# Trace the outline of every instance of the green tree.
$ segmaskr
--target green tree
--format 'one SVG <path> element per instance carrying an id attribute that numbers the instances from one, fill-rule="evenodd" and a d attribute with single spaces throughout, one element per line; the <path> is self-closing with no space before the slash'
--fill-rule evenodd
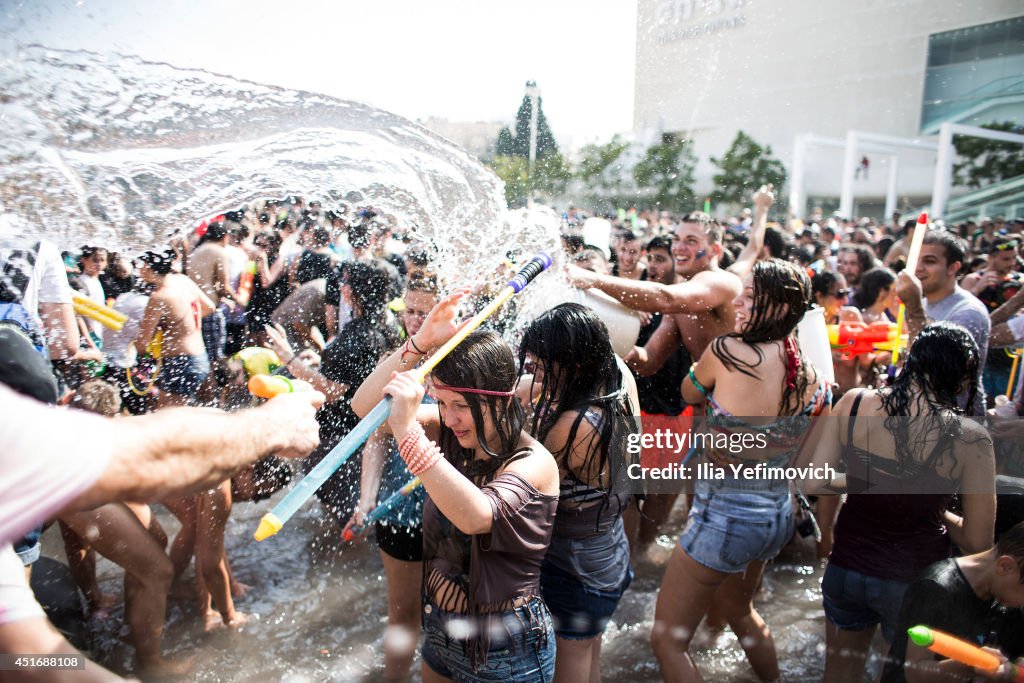
<path id="1" fill-rule="evenodd" d="M 528 159 L 530 151 L 530 124 L 532 112 L 532 99 L 525 95 L 517 112 L 514 132 L 507 127 L 501 129 L 496 143 L 495 154 L 489 165 L 505 183 L 506 199 L 510 206 L 519 206 L 526 203 L 528 198 L 538 193 L 556 195 L 563 191 L 567 183 L 572 177 L 572 172 L 567 162 L 560 153 L 543 111 L 541 98 L 537 98 L 537 125 L 536 164 L 531 178 Z"/>
<path id="2" fill-rule="evenodd" d="M 495 156 L 514 156 L 514 138 L 511 131 L 508 127 L 504 127 L 500 130 L 495 147 Z"/>
<path id="3" fill-rule="evenodd" d="M 953 145 L 960 160 L 953 164 L 954 180 L 955 185 L 977 188 L 1024 174 L 1024 146 L 1018 143 L 1005 142 L 970 136 L 959 136 L 954 136 Z M 982 127 L 987 129 L 1024 135 L 1024 128 L 1012 122 L 986 124 Z"/>
<path id="4" fill-rule="evenodd" d="M 533 177 L 530 176 L 528 159 L 520 156 L 495 156 L 488 165 L 505 184 L 505 197 L 509 207 L 519 207 L 525 205 L 529 197 L 541 194 L 549 197 L 557 195 L 564 191 L 567 183 L 572 177 L 572 171 L 560 154 L 549 154 L 536 161 Z"/>
<path id="5" fill-rule="evenodd" d="M 518 156 L 496 156 L 489 163 L 490 167 L 503 182 L 506 201 L 510 207 L 516 207 L 524 205 L 529 195 L 530 185 L 529 177 L 528 160 Z"/>
<path id="6" fill-rule="evenodd" d="M 532 97 L 524 96 L 516 115 L 515 124 L 515 136 L 513 140 L 513 155 L 529 158 L 530 146 L 530 125 L 532 110 Z M 544 114 L 542 104 L 542 97 L 537 97 L 537 129 L 536 158 L 539 159 L 549 154 L 557 154 L 559 150 Z"/>
<path id="7" fill-rule="evenodd" d="M 693 190 L 694 180 L 693 175 L 697 160 L 693 153 L 691 141 L 668 136 L 663 142 L 648 148 L 643 159 L 634 167 L 633 174 L 642 198 L 649 200 L 659 208 L 679 212 L 689 211 L 697 207 L 697 200 Z"/>
<path id="8" fill-rule="evenodd" d="M 581 195 L 587 205 L 596 210 L 612 210 L 621 202 L 625 200 L 626 188 L 626 178 L 624 174 L 621 157 L 630 144 L 616 135 L 606 144 L 590 144 L 583 147 L 580 151 L 582 157 L 576 167 L 575 177 L 579 182 Z"/>
<path id="9" fill-rule="evenodd" d="M 743 204 L 762 184 L 774 184 L 776 196 L 780 196 L 782 186 L 786 178 L 786 171 L 781 161 L 772 157 L 772 151 L 770 146 L 763 147 L 743 131 L 739 131 L 726 153 L 720 159 L 711 156 L 710 160 L 721 172 L 713 176 L 715 188 L 711 197 L 718 202 L 736 204 Z"/>

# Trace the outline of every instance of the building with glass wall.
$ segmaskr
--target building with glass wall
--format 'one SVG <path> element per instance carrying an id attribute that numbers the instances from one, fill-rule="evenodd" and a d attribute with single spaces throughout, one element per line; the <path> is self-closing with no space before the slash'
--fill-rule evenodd
<path id="1" fill-rule="evenodd" d="M 806 148 L 805 191 L 811 202 L 834 208 L 840 191 L 843 162 L 842 142 L 851 130 L 907 139 L 933 135 L 944 120 L 974 125 L 1000 121 L 1024 122 L 1024 4 L 1019 0 L 869 0 L 854 3 L 843 0 L 639 0 L 634 127 L 640 137 L 652 140 L 666 134 L 690 137 L 698 158 L 698 192 L 708 192 L 716 169 L 707 159 L 723 154 L 739 130 L 745 131 L 790 167 L 796 135 L 809 135 L 823 142 Z M 868 166 L 857 174 L 855 213 L 880 214 L 892 164 L 898 164 L 897 187 L 902 207 L 926 205 L 931 194 L 935 151 L 904 149 L 891 152 L 876 145 L 864 153 Z"/>

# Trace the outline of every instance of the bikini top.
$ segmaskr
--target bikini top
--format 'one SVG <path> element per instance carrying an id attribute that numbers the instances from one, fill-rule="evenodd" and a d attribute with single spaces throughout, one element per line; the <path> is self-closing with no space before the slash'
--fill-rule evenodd
<path id="1" fill-rule="evenodd" d="M 818 387 L 809 401 L 798 414 L 790 416 L 781 416 L 770 422 L 763 424 L 752 424 L 734 415 L 716 401 L 713 394 L 698 382 L 691 371 L 690 376 L 699 392 L 705 397 L 707 422 L 711 430 L 730 433 L 739 430 L 765 433 L 767 447 L 786 449 L 786 452 L 767 460 L 737 458 L 754 463 L 766 462 L 770 465 L 783 464 L 789 461 L 810 429 L 810 419 L 821 414 L 825 407 L 831 405 L 832 399 L 831 387 L 818 372 Z"/>

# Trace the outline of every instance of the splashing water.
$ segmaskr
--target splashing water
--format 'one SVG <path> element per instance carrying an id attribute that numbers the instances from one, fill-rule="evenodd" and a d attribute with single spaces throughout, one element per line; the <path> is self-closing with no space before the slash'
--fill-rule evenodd
<path id="1" fill-rule="evenodd" d="M 452 279 L 493 272 L 510 252 L 557 251 L 557 222 L 551 212 L 506 212 L 501 182 L 477 160 L 447 140 L 399 116 L 364 105 L 317 94 L 255 84 L 197 70 L 184 70 L 131 57 L 49 49 L 35 45 L 22 48 L 0 76 L 0 207 L 26 227 L 68 247 L 88 240 L 123 249 L 145 249 L 160 243 L 169 231 L 190 226 L 203 218 L 259 199 L 297 194 L 321 200 L 326 207 L 369 205 L 395 217 L 399 226 L 439 247 L 441 274 Z"/>
<path id="2" fill-rule="evenodd" d="M 373 205 L 439 248 L 441 274 L 450 284 L 500 282 L 495 273 L 509 255 L 523 261 L 539 250 L 559 253 L 557 217 L 546 209 L 506 212 L 499 180 L 472 157 L 439 136 L 397 116 L 361 104 L 128 58 L 32 46 L 23 48 L 0 71 L 0 219 L 68 247 L 88 240 L 131 251 L 158 245 L 170 230 L 188 227 L 200 219 L 259 199 L 297 194 L 331 204 Z M 239 505 L 226 528 L 227 550 L 241 579 L 254 586 L 238 606 L 255 617 L 241 634 L 200 635 L 180 602 L 170 605 L 164 654 L 198 656 L 192 680 L 356 680 L 378 674 L 386 601 L 381 565 L 370 543 L 339 548 L 318 541 L 323 516 L 317 505 L 306 506 L 286 533 L 263 545 L 251 542 L 252 527 L 274 500 L 261 505 Z M 660 678 L 646 639 L 661 571 L 645 568 L 625 597 L 605 638 L 604 675 L 641 681 Z M 814 637 L 798 637 L 788 626 L 820 617 L 820 593 L 795 589 L 763 611 L 777 631 L 784 668 L 794 681 L 820 678 Z M 568 298 L 562 278 L 545 275 L 515 300 L 522 320 Z M 737 646 L 700 656 L 712 680 L 752 680 Z M 131 655 L 119 636 L 117 618 L 101 627 L 97 645 L 104 663 L 124 672 Z M 795 588 L 806 579 L 807 564 L 781 564 L 769 578 Z M 123 573 L 104 560 L 99 571 L 104 588 L 116 591 Z M 177 529 L 172 519 L 160 514 L 169 531 Z"/>

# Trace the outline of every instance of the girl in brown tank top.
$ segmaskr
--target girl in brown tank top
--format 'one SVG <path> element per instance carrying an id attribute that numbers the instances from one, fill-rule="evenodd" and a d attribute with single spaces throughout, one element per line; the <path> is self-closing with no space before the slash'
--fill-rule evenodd
<path id="1" fill-rule="evenodd" d="M 436 367 L 427 382 L 438 405 L 420 405 L 424 389 L 406 368 L 452 337 L 459 327 L 454 320 L 460 293 L 442 299 L 408 343 L 381 363 L 353 396 L 352 407 L 362 417 L 385 395 L 393 397 L 389 426 L 412 473 L 419 476 L 429 497 L 424 508 L 424 610 L 423 681 L 492 679 L 496 675 L 508 681 L 545 681 L 553 678 L 555 641 L 549 613 L 539 595 L 540 566 L 549 545 L 558 498 L 559 476 L 553 456 L 523 430 L 525 416 L 512 391 L 517 379 L 516 365 L 508 345 L 494 332 L 473 332 Z"/>

